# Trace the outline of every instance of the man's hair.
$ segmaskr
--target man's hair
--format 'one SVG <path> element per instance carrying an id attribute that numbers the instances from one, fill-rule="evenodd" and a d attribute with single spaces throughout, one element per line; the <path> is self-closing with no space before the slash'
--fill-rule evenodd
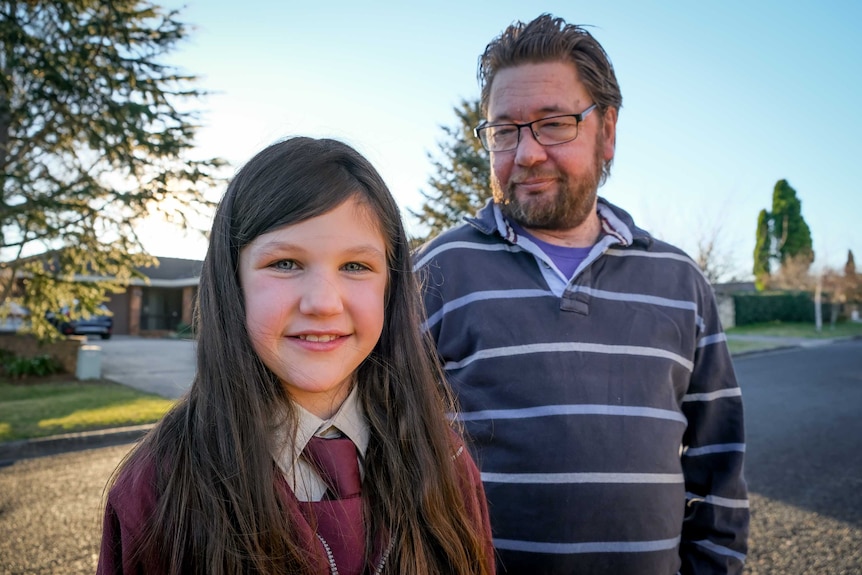
<path id="1" fill-rule="evenodd" d="M 168 414 L 124 465 L 151 456 L 158 464 L 156 472 L 157 510 L 145 528 L 140 553 L 145 557 L 155 556 L 165 573 L 238 573 L 295 574 L 312 572 L 311 560 L 277 493 L 279 471 L 272 457 L 274 430 L 280 426 L 294 433 L 299 419 L 287 390 L 256 354 L 248 330 L 243 290 L 238 273 L 241 250 L 262 234 L 322 215 L 351 199 L 358 199 L 375 221 L 386 243 L 388 274 L 384 325 L 378 344 L 356 371 L 356 382 L 371 434 L 366 456 L 362 496 L 368 537 L 391 535 L 396 543 L 388 560 L 390 570 L 400 573 L 490 573 L 479 536 L 462 502 L 461 479 L 452 457 L 453 431 L 444 413 L 455 408 L 429 339 L 421 334 L 423 311 L 399 208 L 377 170 L 352 147 L 335 140 L 298 137 L 276 143 L 257 154 L 235 176 L 216 211 L 200 280 L 196 310 L 197 372 L 189 392 Z"/>
<path id="2" fill-rule="evenodd" d="M 594 102 L 602 113 L 610 106 L 619 110 L 622 106 L 622 97 L 611 61 L 599 42 L 583 27 L 567 23 L 561 18 L 556 18 L 549 14 L 543 14 L 528 23 L 516 22 L 506 28 L 501 35 L 490 42 L 479 59 L 478 77 L 481 88 L 481 109 L 483 114 L 487 114 L 491 86 L 498 70 L 523 64 L 559 61 L 566 61 L 574 64 L 583 83 Z"/>

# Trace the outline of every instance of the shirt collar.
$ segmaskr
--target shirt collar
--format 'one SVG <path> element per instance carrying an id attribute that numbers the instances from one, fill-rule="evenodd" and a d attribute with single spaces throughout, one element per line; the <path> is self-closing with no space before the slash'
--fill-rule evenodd
<path id="1" fill-rule="evenodd" d="M 358 394 L 358 386 L 354 385 L 350 393 L 336 413 L 330 418 L 325 420 L 318 417 L 308 411 L 301 406 L 297 405 L 297 412 L 299 416 L 294 458 L 298 457 L 312 436 L 329 437 L 338 436 L 338 432 L 347 437 L 355 444 L 361 456 L 364 457 L 369 441 L 369 431 L 367 421 Z"/>
<path id="2" fill-rule="evenodd" d="M 613 237 L 611 244 L 615 243 L 624 246 L 630 246 L 636 238 L 632 229 L 643 234 L 642 230 L 635 228 L 627 213 L 622 213 L 628 217 L 628 221 L 618 215 L 610 204 L 600 197 L 597 203 L 597 211 L 601 224 L 603 235 Z M 489 217 L 493 217 L 493 226 L 501 236 L 511 243 L 518 244 L 521 236 L 502 212 L 498 204 L 489 201 L 486 214 L 481 214 L 486 226 L 490 223 Z M 486 229 L 486 234 L 491 231 Z"/>
<path id="3" fill-rule="evenodd" d="M 336 436 L 339 432 L 350 439 L 356 446 L 361 459 L 363 460 L 368 446 L 370 433 L 364 410 L 359 399 L 358 386 L 354 385 L 350 393 L 336 413 L 330 418 L 325 420 L 316 416 L 298 404 L 293 404 L 298 418 L 295 440 L 293 444 L 293 452 L 288 460 L 288 454 L 291 444 L 287 436 L 288 426 L 282 425 L 277 427 L 274 447 L 274 456 L 284 471 L 290 473 L 308 442 L 312 436 L 330 437 Z"/>

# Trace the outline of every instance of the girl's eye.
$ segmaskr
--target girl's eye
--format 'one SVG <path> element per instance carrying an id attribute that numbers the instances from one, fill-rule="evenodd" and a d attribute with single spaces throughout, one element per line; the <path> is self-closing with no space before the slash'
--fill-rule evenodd
<path id="1" fill-rule="evenodd" d="M 368 269 L 365 265 L 355 262 L 351 262 L 344 265 L 343 269 L 350 272 L 357 272 L 364 271 Z"/>
<path id="2" fill-rule="evenodd" d="M 280 260 L 272 264 L 272 268 L 273 267 L 279 270 L 291 271 L 297 269 L 297 263 L 293 260 Z"/>

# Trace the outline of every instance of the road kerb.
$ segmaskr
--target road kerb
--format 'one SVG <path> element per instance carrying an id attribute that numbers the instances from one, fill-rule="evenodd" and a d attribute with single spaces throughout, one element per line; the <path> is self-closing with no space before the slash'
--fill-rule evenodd
<path id="1" fill-rule="evenodd" d="M 135 442 L 142 438 L 155 424 L 140 425 L 84 432 L 71 433 L 41 438 L 26 440 L 20 440 L 0 443 L 0 465 L 7 464 L 18 460 L 59 454 L 67 452 Z"/>

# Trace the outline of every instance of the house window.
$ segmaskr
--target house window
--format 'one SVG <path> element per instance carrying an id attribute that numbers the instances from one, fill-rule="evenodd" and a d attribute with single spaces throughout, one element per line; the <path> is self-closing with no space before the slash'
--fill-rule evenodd
<path id="1" fill-rule="evenodd" d="M 175 331 L 182 320 L 182 307 L 183 301 L 182 288 L 161 288 L 143 287 L 140 321 L 140 327 L 141 331 L 162 330 Z"/>

